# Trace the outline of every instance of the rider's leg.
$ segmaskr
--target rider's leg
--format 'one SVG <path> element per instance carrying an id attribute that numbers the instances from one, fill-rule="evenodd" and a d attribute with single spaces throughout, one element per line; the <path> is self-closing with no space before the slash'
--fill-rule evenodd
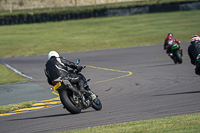
<path id="1" fill-rule="evenodd" d="M 171 53 L 171 49 L 170 45 L 167 45 L 167 49 L 166 52 L 168 55 L 169 57 Z"/>
<path id="2" fill-rule="evenodd" d="M 200 69 L 195 69 L 195 74 L 200 76 Z"/>
<path id="3" fill-rule="evenodd" d="M 66 86 L 72 91 L 79 95 L 81 95 L 80 91 L 73 87 L 68 79 L 63 79 L 63 82 L 65 85 Z"/>
<path id="4" fill-rule="evenodd" d="M 84 87 L 86 83 L 84 80 L 83 76 L 81 75 L 74 74 L 70 74 L 70 79 L 71 77 L 70 82 L 74 83 L 78 83 L 78 88 L 79 88 L 81 93 L 85 93 L 83 92 L 87 93 L 89 91 L 85 90 L 85 88 Z"/>
<path id="5" fill-rule="evenodd" d="M 80 92 L 83 93 L 84 93 L 89 96 L 90 94 L 90 92 L 85 89 L 85 86 L 86 82 L 82 79 L 84 78 L 80 77 L 79 80 L 78 84 L 80 89 Z"/>

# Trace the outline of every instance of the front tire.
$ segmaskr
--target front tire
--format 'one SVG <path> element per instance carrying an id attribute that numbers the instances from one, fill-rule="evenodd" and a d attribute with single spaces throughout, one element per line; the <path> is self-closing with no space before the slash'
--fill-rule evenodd
<path id="1" fill-rule="evenodd" d="M 81 106 L 80 104 L 78 99 L 78 101 L 74 101 L 73 99 L 73 95 L 72 92 L 66 91 L 68 90 L 60 90 L 59 93 L 60 98 L 61 102 L 68 111 L 73 114 L 77 114 L 81 112 Z"/>
<path id="2" fill-rule="evenodd" d="M 96 110 L 101 110 L 102 109 L 102 105 L 101 102 L 97 96 L 95 100 L 94 98 L 92 105 L 92 108 Z"/>
<path id="3" fill-rule="evenodd" d="M 175 53 L 176 59 L 179 64 L 183 63 L 182 62 L 182 58 L 179 51 L 177 50 Z"/>

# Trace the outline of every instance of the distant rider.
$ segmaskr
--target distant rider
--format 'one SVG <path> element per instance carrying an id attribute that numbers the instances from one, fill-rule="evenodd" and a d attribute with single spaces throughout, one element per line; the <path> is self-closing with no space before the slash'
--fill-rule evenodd
<path id="1" fill-rule="evenodd" d="M 173 36 L 172 32 L 171 34 L 170 32 L 167 36 L 167 37 L 164 42 L 164 50 L 166 50 L 166 54 L 167 52 L 168 56 L 172 56 L 171 50 L 171 46 L 174 44 L 178 44 L 180 46 L 180 41 L 179 41 L 174 37 Z M 182 50 L 180 47 L 181 55 L 182 55 Z"/>
<path id="2" fill-rule="evenodd" d="M 81 71 L 83 67 L 81 66 L 77 66 L 75 63 L 68 60 L 63 57 L 60 57 L 58 53 L 55 51 L 50 51 L 48 54 L 48 61 L 46 63 L 44 71 L 47 78 L 48 83 L 53 86 L 56 85 L 52 82 L 55 80 L 61 78 L 59 79 L 63 79 L 64 83 L 67 83 L 64 85 L 69 85 L 67 86 L 74 90 L 75 90 L 78 95 L 81 95 L 81 93 L 79 92 L 83 91 L 84 93 L 85 89 L 84 90 L 85 81 L 83 80 L 83 76 L 81 75 L 70 73 L 69 74 L 68 67 L 69 67 L 73 69 L 78 69 L 76 70 Z M 80 89 L 80 91 L 77 91 L 77 89 L 74 89 L 72 85 L 71 87 L 71 84 L 67 84 L 70 82 L 64 82 L 66 81 L 70 81 L 72 83 L 78 83 L 78 85 Z"/>
<path id="3" fill-rule="evenodd" d="M 188 54 L 191 60 L 191 64 L 195 65 L 195 73 L 200 76 L 200 37 L 197 35 L 193 35 L 191 39 L 191 42 L 188 48 Z"/>

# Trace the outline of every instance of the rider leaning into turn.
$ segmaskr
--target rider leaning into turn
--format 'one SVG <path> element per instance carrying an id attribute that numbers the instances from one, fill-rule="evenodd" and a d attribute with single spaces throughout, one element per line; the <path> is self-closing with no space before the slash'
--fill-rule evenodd
<path id="1" fill-rule="evenodd" d="M 191 60 L 191 64 L 195 65 L 196 66 L 195 71 L 196 74 L 200 76 L 200 37 L 197 35 L 193 35 L 191 39 L 191 42 L 188 48 L 188 54 Z"/>
<path id="2" fill-rule="evenodd" d="M 180 45 L 180 41 L 179 41 L 174 37 L 173 36 L 172 32 L 171 34 L 170 32 L 167 36 L 167 37 L 164 42 L 164 50 L 166 50 L 166 52 L 168 55 L 169 57 L 171 54 L 171 47 L 173 44 L 177 44 Z M 180 47 L 181 53 L 182 51 L 182 50 Z M 182 55 L 182 53 L 180 54 Z"/>
<path id="3" fill-rule="evenodd" d="M 84 80 L 82 75 L 72 74 L 74 73 L 69 73 L 68 68 L 69 67 L 73 69 L 78 69 L 76 70 L 81 71 L 83 67 L 81 66 L 77 66 L 75 63 L 68 60 L 63 57 L 60 57 L 58 53 L 55 51 L 50 51 L 48 55 L 48 61 L 46 63 L 44 71 L 47 78 L 47 80 L 50 85 L 54 85 L 53 82 L 55 80 L 61 78 L 59 79 L 63 79 L 63 81 L 67 80 L 71 82 L 72 83 L 78 83 L 79 89 L 80 87 L 80 93 L 79 91 L 77 92 L 80 96 L 81 95 L 81 91 L 85 92 L 84 86 L 85 84 Z M 73 86 L 72 86 L 68 84 L 64 84 L 67 85 L 72 89 L 74 90 Z M 65 82 L 68 83 L 70 82 Z"/>

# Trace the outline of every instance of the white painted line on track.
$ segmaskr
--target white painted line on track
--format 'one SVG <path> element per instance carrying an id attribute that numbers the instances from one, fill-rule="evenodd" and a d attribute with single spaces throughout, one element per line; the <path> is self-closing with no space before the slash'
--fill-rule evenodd
<path id="1" fill-rule="evenodd" d="M 24 74 L 23 74 L 14 68 L 7 64 L 3 62 L 0 62 L 11 70 L 20 75 L 28 79 L 33 80 L 35 80 L 33 78 Z"/>

